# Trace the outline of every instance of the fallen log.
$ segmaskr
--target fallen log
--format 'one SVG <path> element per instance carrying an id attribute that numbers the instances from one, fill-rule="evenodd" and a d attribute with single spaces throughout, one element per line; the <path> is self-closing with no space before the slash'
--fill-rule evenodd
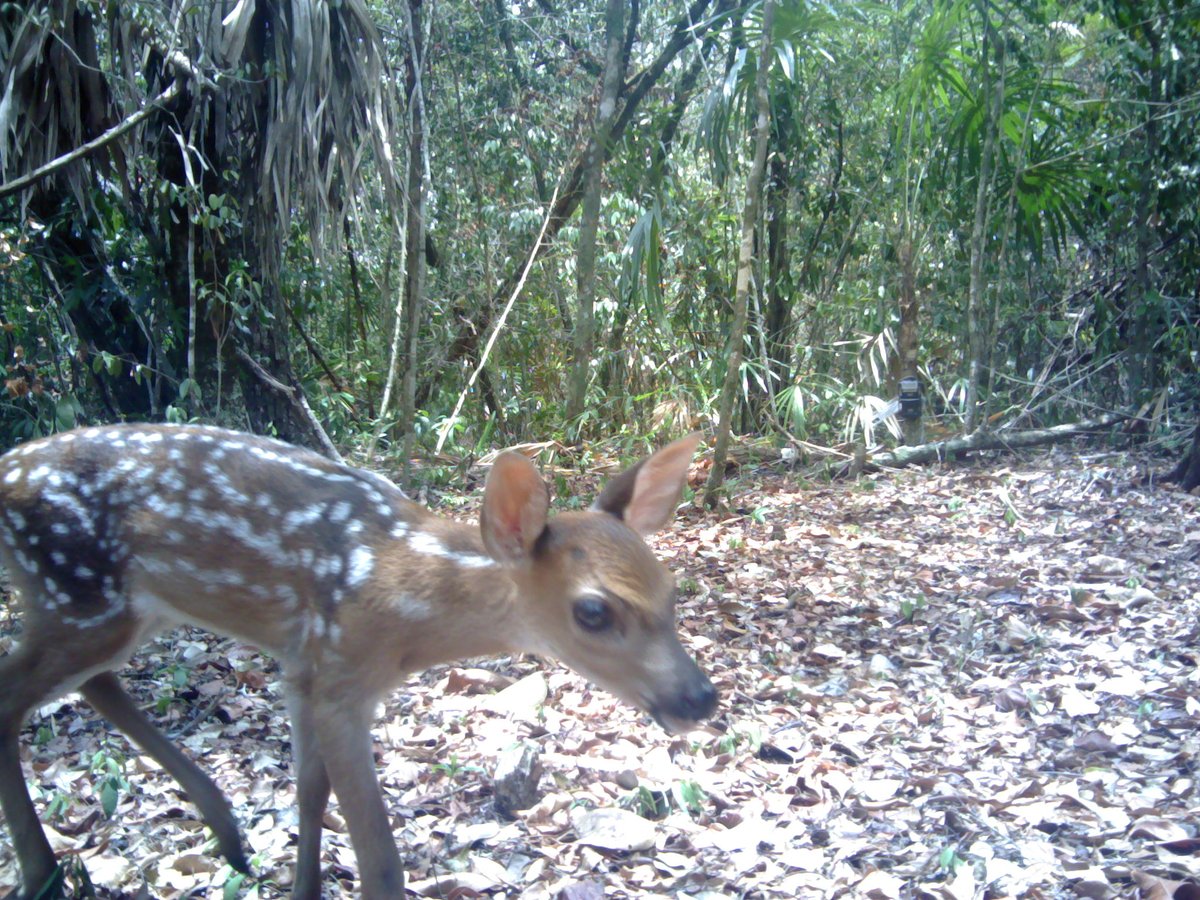
<path id="1" fill-rule="evenodd" d="M 1008 451 L 1054 443 L 1081 435 L 1104 432 L 1132 417 L 1128 414 L 1118 413 L 1091 420 L 1054 426 L 1049 428 L 1010 432 L 1000 431 L 977 432 L 971 435 L 909 447 L 900 447 L 891 451 L 870 453 L 864 460 L 866 469 L 898 468 L 938 461 L 969 451 L 993 450 Z M 850 471 L 847 464 L 838 474 L 843 475 Z"/>

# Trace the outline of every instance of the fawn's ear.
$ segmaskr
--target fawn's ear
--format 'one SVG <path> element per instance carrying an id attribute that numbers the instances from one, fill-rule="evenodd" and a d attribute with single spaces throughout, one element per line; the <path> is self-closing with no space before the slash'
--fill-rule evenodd
<path id="1" fill-rule="evenodd" d="M 510 451 L 498 456 L 487 478 L 480 518 L 480 525 L 485 546 L 493 557 L 501 561 L 516 561 L 527 558 L 534 544 L 545 528 L 549 506 L 549 492 L 536 467 L 523 455 Z"/>
<path id="2" fill-rule="evenodd" d="M 654 533 L 670 522 L 681 497 L 690 463 L 701 438 L 700 433 L 694 433 L 671 443 L 636 464 L 610 481 L 593 504 L 593 509 L 607 512 L 623 520 L 635 531 L 643 535 Z"/>

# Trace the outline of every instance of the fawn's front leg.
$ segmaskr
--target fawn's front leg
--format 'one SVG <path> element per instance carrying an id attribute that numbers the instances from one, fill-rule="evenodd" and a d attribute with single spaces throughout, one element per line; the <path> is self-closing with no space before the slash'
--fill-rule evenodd
<path id="1" fill-rule="evenodd" d="M 403 868 L 377 778 L 370 729 L 375 699 L 365 703 L 361 695 L 349 697 L 335 691 L 312 702 L 312 718 L 319 754 L 348 826 L 359 869 L 360 889 L 363 900 L 397 900 L 404 896 Z"/>

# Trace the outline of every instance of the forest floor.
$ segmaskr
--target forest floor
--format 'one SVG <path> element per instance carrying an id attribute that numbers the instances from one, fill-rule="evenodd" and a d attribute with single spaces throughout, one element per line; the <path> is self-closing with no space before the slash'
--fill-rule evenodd
<path id="1" fill-rule="evenodd" d="M 806 483 L 795 474 L 744 467 L 733 487 L 736 510 L 721 516 L 690 508 L 653 544 L 679 575 L 683 638 L 722 693 L 719 714 L 696 732 L 674 737 L 560 667 L 524 657 L 426 671 L 388 699 L 375 731 L 379 770 L 413 891 L 432 897 L 924 898 L 1197 897 L 1200 856 L 1200 499 L 1151 482 L 1147 460 L 1126 453 L 1057 449 L 829 484 Z M 228 870 L 211 853 L 204 829 L 174 784 L 73 697 L 44 708 L 23 735 L 23 753 L 57 852 L 83 860 L 101 897 L 220 897 Z M 229 793 L 255 855 L 256 877 L 243 883 L 244 896 L 285 897 L 296 842 L 290 752 L 277 669 L 247 648 L 191 630 L 165 637 L 142 652 L 125 681 Z M 517 741 L 536 746 L 544 769 L 537 805 L 506 819 L 493 806 L 492 771 Z M 323 847 L 328 896 L 351 896 L 356 863 L 335 805 Z M 0 836 L 0 896 L 16 882 L 11 841 Z M 0 649 L 10 643 L 15 621 L 0 606 Z M 458 497 L 458 514 L 470 515 L 475 501 Z"/>

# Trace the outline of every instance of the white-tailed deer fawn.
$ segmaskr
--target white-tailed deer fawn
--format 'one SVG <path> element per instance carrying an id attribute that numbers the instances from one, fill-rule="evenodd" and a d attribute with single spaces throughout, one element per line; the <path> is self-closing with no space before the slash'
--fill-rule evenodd
<path id="1" fill-rule="evenodd" d="M 273 440 L 205 427 L 122 426 L 83 429 L 26 444 L 0 458 L 0 555 L 23 602 L 24 628 L 19 645 L 0 661 L 0 800 L 21 868 L 24 897 L 34 897 L 61 876 L 24 783 L 17 739 L 25 718 L 38 704 L 74 689 L 177 779 L 212 829 L 223 855 L 240 870 L 247 865 L 231 806 L 214 782 L 162 735 L 127 695 L 113 673 L 148 636 L 181 622 L 253 642 L 279 659 L 286 679 L 293 730 L 299 825 L 294 897 L 317 898 L 321 895 L 320 831 L 331 788 L 336 793 L 357 856 L 362 896 L 375 900 L 395 900 L 404 893 L 401 860 L 375 774 L 370 729 L 376 703 L 406 674 L 431 664 L 465 657 L 525 651 L 555 656 L 673 729 L 710 715 L 717 699 L 712 684 L 681 646 L 674 630 L 674 579 L 640 538 L 668 524 L 680 497 L 697 436 L 674 442 L 612 480 L 590 509 L 548 517 L 549 493 L 533 464 L 517 453 L 499 455 L 487 479 L 479 529 L 434 517 L 385 479 Z"/>

